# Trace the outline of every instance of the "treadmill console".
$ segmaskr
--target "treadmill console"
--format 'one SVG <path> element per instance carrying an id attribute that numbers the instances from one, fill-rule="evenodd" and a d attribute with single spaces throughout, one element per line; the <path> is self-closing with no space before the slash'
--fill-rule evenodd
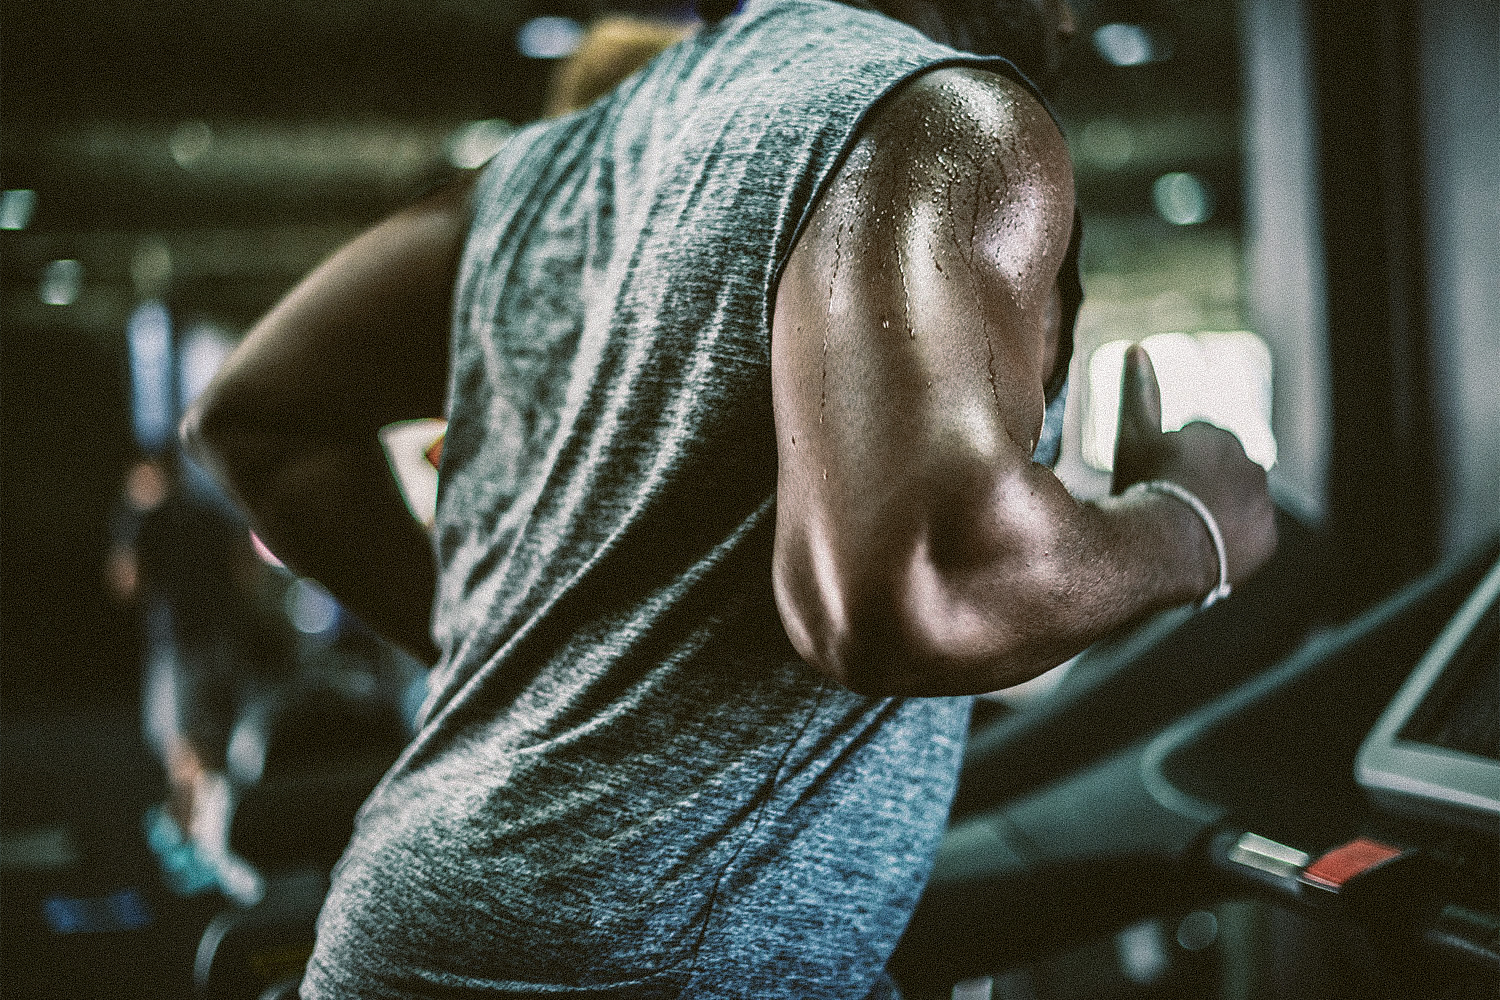
<path id="1" fill-rule="evenodd" d="M 1424 655 L 1360 748 L 1356 761 L 1356 779 L 1374 798 L 1393 810 L 1453 821 L 1489 832 L 1500 831 L 1500 564 L 1498 560 Z"/>

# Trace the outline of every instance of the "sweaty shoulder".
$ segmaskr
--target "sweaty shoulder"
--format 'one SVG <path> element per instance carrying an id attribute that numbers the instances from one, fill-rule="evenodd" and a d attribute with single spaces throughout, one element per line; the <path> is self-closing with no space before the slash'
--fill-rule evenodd
<path id="1" fill-rule="evenodd" d="M 932 128 L 942 121 L 952 126 L 946 137 L 956 141 L 965 135 L 973 140 L 996 139 L 1008 134 L 1031 133 L 1038 139 L 1052 144 L 1055 148 L 1036 151 L 1049 153 L 1067 163 L 1067 150 L 1055 122 L 1031 90 L 1015 79 L 1004 74 L 974 67 L 950 66 L 927 71 L 909 79 L 879 103 L 865 129 L 867 135 L 873 129 L 906 130 L 929 141 L 936 134 Z"/>
<path id="2" fill-rule="evenodd" d="M 867 116 L 848 155 L 822 195 L 789 260 L 779 290 L 773 344 L 793 345 L 798 331 L 816 330 L 818 323 L 797 318 L 817 314 L 842 327 L 859 329 L 860 313 L 871 313 L 882 330 L 892 328 L 896 317 L 933 364 L 938 354 L 952 359 L 954 345 L 976 340 L 983 352 L 981 372 L 1016 441 L 1034 441 L 1045 408 L 1044 385 L 1054 367 L 1059 337 L 1058 280 L 1073 229 L 1074 195 L 1071 164 L 1064 139 L 1049 113 L 1024 85 L 1004 75 L 973 68 L 951 66 L 915 76 L 877 104 Z"/>
<path id="3" fill-rule="evenodd" d="M 895 141 L 904 140 L 918 146 L 929 146 L 936 140 L 987 150 L 992 155 L 1022 151 L 1017 148 L 997 149 L 995 143 L 1022 143 L 1041 165 L 1071 173 L 1066 145 L 1054 120 L 1038 99 L 1025 85 L 1007 75 L 973 67 L 946 67 L 927 71 L 906 81 L 877 105 L 863 129 L 863 137 Z"/>
<path id="4" fill-rule="evenodd" d="M 970 235 L 981 242 L 980 250 L 1006 250 L 1009 258 L 1024 250 L 1062 257 L 1071 231 L 1073 208 L 1073 174 L 1066 143 L 1050 114 L 1024 85 L 1005 75 L 975 68 L 949 67 L 930 71 L 907 82 L 874 109 L 845 168 L 843 180 L 903 189 L 912 201 L 935 200 L 937 209 L 952 213 L 945 228 L 962 238 L 962 221 L 971 223 Z M 1003 236 L 1005 247 L 993 246 L 995 238 Z"/>

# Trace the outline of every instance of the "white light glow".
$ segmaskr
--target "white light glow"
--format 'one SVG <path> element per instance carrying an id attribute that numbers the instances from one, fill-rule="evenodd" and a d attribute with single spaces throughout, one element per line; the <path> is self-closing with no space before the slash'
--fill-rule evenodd
<path id="1" fill-rule="evenodd" d="M 178 165 L 185 169 L 191 169 L 198 165 L 214 146 L 214 135 L 212 130 L 204 121 L 190 120 L 183 123 L 173 131 L 168 143 L 171 156 Z"/>
<path id="2" fill-rule="evenodd" d="M 1096 50 L 1105 61 L 1114 66 L 1125 67 L 1143 65 L 1166 58 L 1165 46 L 1159 46 L 1148 31 L 1138 24 L 1112 23 L 1101 26 L 1093 32 L 1092 40 Z"/>
<path id="3" fill-rule="evenodd" d="M 583 34 L 582 24 L 568 17 L 546 16 L 532 19 L 523 24 L 517 35 L 517 47 L 523 56 L 538 59 L 558 59 L 572 54 L 580 44 Z"/>
<path id="4" fill-rule="evenodd" d="M 0 194 L 0 230 L 16 231 L 25 229 L 29 225 L 34 213 L 37 201 L 36 191 L 28 189 L 9 189 Z"/>
<path id="5" fill-rule="evenodd" d="M 1145 985 L 1155 982 L 1169 971 L 1171 960 L 1166 950 L 1164 935 L 1161 925 L 1156 920 L 1149 920 L 1131 926 L 1118 933 L 1115 942 L 1121 969 L 1129 980 L 1138 984 Z"/>
<path id="6" fill-rule="evenodd" d="M 992 977 L 983 977 L 962 981 L 953 985 L 951 992 L 951 1000 L 992 1000 L 994 993 L 994 981 Z"/>
<path id="7" fill-rule="evenodd" d="M 138 444 L 148 453 L 158 452 L 167 445 L 173 431 L 175 411 L 173 377 L 171 320 L 166 308 L 159 302 L 145 302 L 133 312 L 127 323 L 127 337 L 131 380 L 132 422 Z"/>
<path id="8" fill-rule="evenodd" d="M 1239 438 L 1249 458 L 1269 470 L 1276 460 L 1277 448 L 1271 428 L 1272 360 L 1265 342 L 1251 332 L 1165 333 L 1149 337 L 1141 342 L 1149 354 L 1161 389 L 1163 430 L 1174 431 L 1197 419 L 1229 430 Z M 1131 342 L 1120 340 L 1104 344 L 1095 351 L 1088 361 L 1088 386 L 1084 401 L 1082 445 L 1084 461 L 1098 469 L 1111 472 L 1119 415 L 1119 396 L 1125 353 Z"/>
<path id="9" fill-rule="evenodd" d="M 284 597 L 284 609 L 293 627 L 305 635 L 315 636 L 330 632 L 337 624 L 340 610 L 337 601 L 322 587 L 314 581 L 300 577 L 288 587 Z"/>
<path id="10" fill-rule="evenodd" d="M 446 156 L 451 165 L 460 169 L 471 169 L 479 167 L 488 161 L 515 132 L 515 127 L 506 121 L 495 119 L 488 119 L 469 123 L 457 129 L 446 138 L 444 144 Z"/>
<path id="11" fill-rule="evenodd" d="M 223 363 L 236 347 L 235 341 L 225 332 L 212 324 L 202 323 L 191 327 L 183 336 L 179 352 L 178 397 L 180 408 L 184 411 L 207 386 Z"/>
<path id="12" fill-rule="evenodd" d="M 1154 204 L 1161 217 L 1172 224 L 1183 226 L 1200 224 L 1211 218 L 1213 207 L 1211 191 L 1201 179 L 1191 173 L 1173 172 L 1161 176 L 1154 182 L 1152 191 Z"/>
<path id="13" fill-rule="evenodd" d="M 53 260 L 49 263 L 43 274 L 38 293 L 41 300 L 48 305 L 67 306 L 75 302 L 81 290 L 83 277 L 82 264 L 76 260 Z"/>

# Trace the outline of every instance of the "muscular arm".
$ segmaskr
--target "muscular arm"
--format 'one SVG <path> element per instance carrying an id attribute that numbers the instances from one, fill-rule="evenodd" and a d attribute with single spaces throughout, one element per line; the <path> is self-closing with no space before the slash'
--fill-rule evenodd
<path id="1" fill-rule="evenodd" d="M 982 692 L 1026 680 L 1144 613 L 1201 596 L 1214 584 L 1215 558 L 1207 535 L 1185 504 L 1151 493 L 1090 504 L 1075 500 L 1048 469 L 1030 461 L 1044 413 L 1043 385 L 1057 345 L 1048 313 L 1070 232 L 1074 191 L 1065 144 L 1045 111 L 1018 85 L 994 74 L 952 68 L 931 73 L 906 86 L 874 116 L 797 243 L 777 293 L 771 361 L 780 469 L 773 583 L 786 632 L 804 658 L 840 682 L 869 694 L 928 695 Z M 1265 557 L 1244 551 L 1230 564 L 1240 578 Z M 1220 503 L 1221 518 L 1240 516 Z"/>
<path id="2" fill-rule="evenodd" d="M 351 242 L 312 273 L 259 322 L 186 417 L 182 434 L 189 450 L 213 471 L 247 512 L 258 534 L 290 567 L 323 583 L 342 603 L 388 639 L 430 664 L 436 655 L 428 628 L 435 579 L 430 541 L 405 508 L 378 441 L 377 429 L 398 419 L 442 414 L 448 365 L 449 312 L 459 256 L 470 218 L 468 176 L 397 214 Z"/>

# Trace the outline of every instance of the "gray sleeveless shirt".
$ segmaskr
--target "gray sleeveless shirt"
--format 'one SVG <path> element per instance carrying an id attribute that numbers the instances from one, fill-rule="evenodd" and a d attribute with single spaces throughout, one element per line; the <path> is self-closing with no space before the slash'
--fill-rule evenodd
<path id="1" fill-rule="evenodd" d="M 818 0 L 763 2 L 673 48 L 589 110 L 523 129 L 484 171 L 455 301 L 450 417 L 436 530 L 441 571 L 434 626 L 442 652 L 419 736 L 366 804 L 325 906 L 303 996 L 864 997 L 872 990 L 918 896 L 947 817 L 970 700 L 864 698 L 829 682 L 800 661 L 784 636 L 770 588 L 776 470 L 769 368 L 771 302 L 780 267 L 866 111 L 905 77 L 944 63 L 1001 64 L 959 55 L 882 16 Z"/>

